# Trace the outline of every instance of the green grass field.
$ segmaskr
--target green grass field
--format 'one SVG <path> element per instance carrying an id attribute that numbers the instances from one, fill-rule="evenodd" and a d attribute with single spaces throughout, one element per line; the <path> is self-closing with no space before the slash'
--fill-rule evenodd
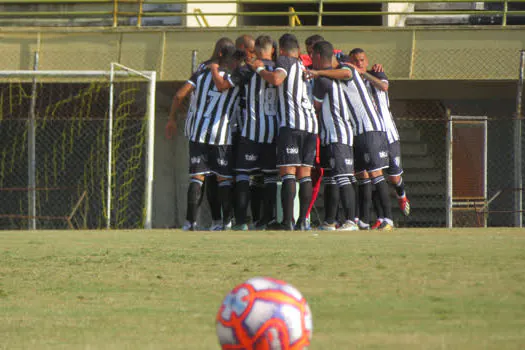
<path id="1" fill-rule="evenodd" d="M 314 324 L 312 349 L 525 349 L 525 230 L 501 229 L 401 229 L 390 233 L 326 233 L 314 238 L 308 233 L 244 232 L 204 232 L 188 233 L 170 230 L 136 231 L 76 231 L 0 232 L 0 349 L 51 349 L 218 349 L 215 333 L 215 314 L 224 296 L 235 285 L 252 276 L 269 276 L 285 280 L 296 286 L 307 299 L 312 309 Z"/>

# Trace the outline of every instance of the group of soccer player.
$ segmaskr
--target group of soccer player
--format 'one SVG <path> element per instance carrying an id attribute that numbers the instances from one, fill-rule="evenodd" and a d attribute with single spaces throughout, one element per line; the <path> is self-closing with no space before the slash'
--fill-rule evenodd
<path id="1" fill-rule="evenodd" d="M 305 41 L 307 54 L 301 55 L 299 42 L 293 34 L 283 34 L 276 45 L 271 37 L 263 35 L 255 39 L 245 34 L 234 42 L 227 38 L 218 40 L 211 58 L 203 63 L 175 95 L 166 127 L 167 138 L 174 136 L 177 125 L 176 113 L 187 96 L 191 95 L 184 132 L 189 139 L 189 163 L 190 182 L 187 195 L 187 214 L 183 230 L 197 230 L 197 215 L 204 191 L 209 201 L 213 220 L 211 230 L 248 230 L 248 209 L 250 205 L 253 227 L 258 230 L 309 230 L 308 217 L 318 192 L 321 178 L 324 183 L 324 221 L 317 229 L 324 230 L 393 229 L 392 212 L 386 175 L 395 189 L 400 208 L 404 215 L 409 215 L 410 205 L 405 193 L 401 166 L 399 136 L 389 106 L 387 77 L 381 64 L 375 64 L 369 71 L 366 53 L 357 47 L 346 56 L 317 34 Z M 277 182 L 281 181 L 282 222 L 276 222 Z M 294 219 L 294 205 L 297 183 L 299 183 L 299 216 Z M 370 223 L 372 207 L 376 210 L 377 221 Z"/>

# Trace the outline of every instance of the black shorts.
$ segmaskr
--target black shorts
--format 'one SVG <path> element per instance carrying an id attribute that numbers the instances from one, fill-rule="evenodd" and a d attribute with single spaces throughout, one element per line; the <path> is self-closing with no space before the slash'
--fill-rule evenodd
<path id="1" fill-rule="evenodd" d="M 375 171 L 387 168 L 389 164 L 388 148 L 387 144 L 386 133 L 382 132 L 365 132 L 364 134 L 358 135 L 354 138 L 354 146 L 355 168 L 356 173 L 360 173 L 364 171 Z"/>
<path id="2" fill-rule="evenodd" d="M 331 171 L 331 177 L 349 176 L 354 174 L 353 146 L 337 143 L 333 143 L 333 144 L 322 146 L 320 152 L 320 161 L 323 168 Z"/>
<path id="3" fill-rule="evenodd" d="M 232 167 L 233 163 L 233 154 L 231 145 L 211 145 L 189 141 L 189 151 L 190 155 L 189 160 L 189 172 L 190 176 L 197 175 L 215 174 L 222 177 L 229 178 L 233 175 Z"/>
<path id="4" fill-rule="evenodd" d="M 239 141 L 241 137 L 241 133 L 236 131 L 232 132 L 232 152 L 233 156 L 232 165 L 232 169 L 235 169 L 235 163 L 237 159 L 238 147 Z"/>
<path id="5" fill-rule="evenodd" d="M 399 141 L 392 142 L 388 145 L 389 153 L 389 166 L 387 170 L 387 174 L 391 176 L 398 176 L 402 174 L 403 170 L 401 160 L 401 150 Z"/>
<path id="6" fill-rule="evenodd" d="M 236 165 L 234 169 L 238 172 L 252 172 L 261 171 L 266 173 L 277 172 L 277 167 L 276 163 L 277 161 L 276 144 L 260 143 L 251 140 L 243 137 L 241 137 L 237 146 L 237 152 Z"/>
<path id="7" fill-rule="evenodd" d="M 279 167 L 288 166 L 306 166 L 313 167 L 315 161 L 317 144 L 317 136 L 318 135 L 304 131 L 283 127 L 279 129 L 279 134 L 277 144 L 277 164 Z"/>

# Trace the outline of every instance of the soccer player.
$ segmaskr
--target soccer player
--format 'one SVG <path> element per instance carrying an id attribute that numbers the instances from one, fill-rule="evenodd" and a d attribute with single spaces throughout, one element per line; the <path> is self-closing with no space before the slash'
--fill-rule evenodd
<path id="1" fill-rule="evenodd" d="M 313 93 L 314 97 L 314 105 L 320 118 L 321 159 L 321 163 L 325 171 L 325 198 L 325 222 L 320 226 L 320 230 L 336 230 L 336 216 L 340 199 L 344 210 L 344 222 L 341 226 L 340 230 L 358 230 L 357 224 L 353 220 L 355 216 L 355 193 L 349 177 L 354 174 L 353 153 L 353 132 L 350 120 L 350 110 L 344 94 L 344 81 L 319 76 L 315 81 Z M 312 54 L 313 68 L 319 70 L 332 70 L 333 45 L 326 41 L 319 41 L 314 44 Z"/>
<path id="2" fill-rule="evenodd" d="M 401 176 L 403 172 L 401 161 L 401 153 L 399 135 L 390 108 L 389 96 L 388 95 L 389 82 L 382 65 L 376 64 L 367 73 L 378 79 L 374 80 L 365 80 L 366 85 L 372 96 L 379 112 L 383 119 L 386 128 L 389 154 L 389 166 L 386 171 L 390 181 L 393 185 L 397 194 L 398 204 L 403 214 L 407 217 L 410 213 L 410 203 L 406 195 L 403 180 Z M 367 70 L 369 62 L 367 56 L 363 49 L 355 48 L 350 53 L 350 60 L 357 68 Z M 382 216 L 381 207 L 376 206 L 378 213 L 378 220 L 374 226 L 379 227 L 382 221 Z M 378 201 L 377 191 L 373 192 L 374 203 Z"/>
<path id="3" fill-rule="evenodd" d="M 207 201 L 208 201 L 211 213 L 212 223 L 209 229 L 211 231 L 218 231 L 223 230 L 222 212 L 221 205 L 218 194 L 218 184 L 216 174 L 210 173 L 205 178 L 205 182 L 203 185 L 205 189 Z M 219 58 L 220 52 L 226 47 L 234 47 L 233 41 L 227 37 L 223 37 L 216 42 L 211 58 L 199 64 L 196 72 L 200 72 L 207 68 L 207 66 L 213 62 L 216 62 Z M 189 138 L 190 131 L 188 130 L 191 125 L 191 119 L 190 114 L 192 115 L 196 112 L 194 111 L 195 99 L 195 93 L 191 93 L 191 98 L 190 107 L 188 110 L 188 116 L 186 122 L 185 135 Z"/>
<path id="4" fill-rule="evenodd" d="M 296 192 L 296 180 L 300 185 L 299 195 L 300 203 L 300 212 L 295 229 L 306 230 L 306 216 L 312 196 L 312 181 L 310 177 L 315 158 L 318 126 L 314 108 L 307 92 L 307 84 L 303 75 L 304 67 L 299 58 L 299 44 L 297 38 L 291 34 L 283 34 L 279 40 L 279 51 L 280 55 L 277 59 L 275 71 L 267 70 L 263 61 L 257 60 L 251 65 L 263 79 L 274 86 L 278 86 L 278 113 L 280 120 L 279 136 L 277 142 L 277 163 L 282 182 L 281 197 L 283 212 L 283 220 L 280 228 L 287 230 L 294 230 L 293 209 Z"/>
<path id="5" fill-rule="evenodd" d="M 187 198 L 187 210 L 186 221 L 183 227 L 184 230 L 197 230 L 197 214 L 202 185 L 206 175 L 212 173 L 216 175 L 219 183 L 218 195 L 220 199 L 224 226 L 231 226 L 231 192 L 232 166 L 233 156 L 231 146 L 231 138 L 230 117 L 238 97 L 239 88 L 232 84 L 232 88 L 221 92 L 216 89 L 212 76 L 212 68 L 206 68 L 194 74 L 177 92 L 174 98 L 166 128 L 166 137 L 171 139 L 176 129 L 176 112 L 187 95 L 194 91 L 196 96 L 194 112 L 188 125 L 189 139 L 190 163 L 189 167 L 190 181 Z M 220 52 L 218 62 L 222 75 L 231 80 L 227 71 L 233 69 L 235 62 L 234 58 L 235 48 L 227 45 Z"/>
<path id="6" fill-rule="evenodd" d="M 336 79 L 347 79 L 344 90 L 351 113 L 352 127 L 355 133 L 354 146 L 355 170 L 358 181 L 359 205 L 359 218 L 358 222 L 361 229 L 370 229 L 370 211 L 372 200 L 372 184 L 377 188 L 380 200 L 380 204 L 384 213 L 384 220 L 379 229 L 384 230 L 393 230 L 392 214 L 388 192 L 388 188 L 383 175 L 383 169 L 388 168 L 388 154 L 385 127 L 383 121 L 378 112 L 362 78 L 354 66 L 350 64 L 341 64 L 340 69 L 316 71 L 309 71 L 312 76 L 323 76 Z M 369 80 L 378 80 L 364 71 L 365 78 Z"/>
<path id="7" fill-rule="evenodd" d="M 276 147 L 276 138 L 279 125 L 277 117 L 277 88 L 264 80 L 254 70 L 239 70 L 232 76 L 236 85 L 244 87 L 245 104 L 245 112 L 242 117 L 242 130 L 237 152 L 235 197 L 236 201 L 235 211 L 236 225 L 233 230 L 249 230 L 246 219 L 248 203 L 253 192 L 250 188 L 250 175 L 258 173 L 262 170 L 264 181 L 263 193 L 264 197 L 264 214 L 262 220 L 257 223 L 256 229 L 265 229 L 268 224 L 274 220 L 274 212 L 277 184 Z M 273 40 L 268 36 L 259 36 L 255 42 L 255 49 L 257 58 L 264 63 L 264 68 L 269 71 L 275 71 L 275 64 L 272 60 L 273 50 Z M 230 84 L 219 76 L 215 76 L 219 86 L 226 87 Z M 252 214 L 255 209 L 252 204 Z"/>

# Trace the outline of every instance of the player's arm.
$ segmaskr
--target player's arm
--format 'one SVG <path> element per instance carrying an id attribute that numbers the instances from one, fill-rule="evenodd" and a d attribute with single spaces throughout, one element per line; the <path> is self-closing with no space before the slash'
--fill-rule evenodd
<path id="1" fill-rule="evenodd" d="M 352 70 L 346 67 L 344 67 L 339 69 L 323 70 L 311 70 L 308 72 L 310 77 L 316 78 L 320 77 L 324 77 L 337 80 L 348 80 L 352 79 L 353 75 Z"/>
<path id="2" fill-rule="evenodd" d="M 267 82 L 275 86 L 279 86 L 283 83 L 287 76 L 287 71 L 282 68 L 277 68 L 275 71 L 271 72 L 265 69 L 264 62 L 257 60 L 249 64 L 252 69 L 258 74 Z"/>
<path id="3" fill-rule="evenodd" d="M 220 73 L 219 69 L 219 65 L 215 63 L 213 63 L 209 65 L 209 66 L 216 89 L 221 92 L 229 89 L 234 86 L 233 85 L 232 83 L 229 79 L 225 79 Z"/>
<path id="4" fill-rule="evenodd" d="M 363 78 L 364 78 L 370 82 L 374 87 L 382 91 L 388 91 L 389 84 L 388 83 L 386 79 L 384 80 L 377 77 L 371 73 L 364 71 L 366 72 L 362 73 Z"/>
<path id="5" fill-rule="evenodd" d="M 176 113 L 180 108 L 185 98 L 194 90 L 195 86 L 192 81 L 188 81 L 177 91 L 173 99 L 169 114 L 168 121 L 165 130 L 167 139 L 171 139 L 174 135 L 176 131 Z"/>
<path id="6" fill-rule="evenodd" d="M 326 94 L 331 85 L 330 81 L 327 79 L 321 78 L 317 78 L 319 79 L 316 79 L 312 93 L 313 93 L 313 97 L 314 107 L 317 113 L 318 117 L 320 117 L 320 115 L 322 108 L 323 101 Z"/>

